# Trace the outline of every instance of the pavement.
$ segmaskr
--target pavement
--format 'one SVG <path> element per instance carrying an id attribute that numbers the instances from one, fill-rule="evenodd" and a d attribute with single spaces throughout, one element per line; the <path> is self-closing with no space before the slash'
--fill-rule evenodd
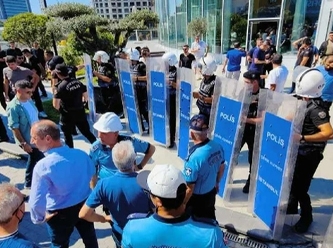
<path id="1" fill-rule="evenodd" d="M 266 226 L 259 220 L 247 212 L 248 204 L 247 195 L 243 194 L 241 190 L 244 184 L 248 174 L 247 153 L 247 147 L 245 146 L 242 151 L 239 158 L 239 163 L 235 169 L 232 177 L 233 179 L 231 198 L 231 203 L 226 203 L 219 197 L 217 197 L 216 208 L 216 213 L 219 224 L 228 230 L 226 235 L 230 241 L 228 245 L 230 247 L 312 247 L 320 247 L 325 235 L 333 210 L 332 199 L 333 201 L 333 170 L 331 169 L 333 158 L 333 143 L 330 142 L 325 150 L 324 157 L 317 170 L 310 189 L 310 193 L 314 210 L 314 221 L 308 233 L 304 235 L 295 235 L 290 227 L 298 221 L 298 216 L 288 216 L 285 223 L 282 240 L 272 242 Z M 28 194 L 29 192 L 23 189 L 25 166 L 25 160 L 21 158 L 26 156 L 24 152 L 16 145 L 9 143 L 0 143 L 0 182 L 7 181 L 16 184 L 19 189 Z M 49 247 L 50 244 L 45 225 L 36 225 L 32 224 L 29 214 L 29 207 L 26 203 L 26 214 L 20 226 L 20 231 L 31 240 L 37 243 L 42 247 Z M 158 164 L 171 163 L 181 169 L 183 166 L 183 161 L 177 157 L 177 152 L 176 148 L 168 149 L 157 144 L 155 144 L 151 137 L 145 135 L 140 138 L 156 145 L 156 151 L 153 157 L 146 166 L 148 170 Z M 99 223 L 95 223 L 96 232 L 100 247 L 115 247 L 112 239 L 110 235 L 110 228 L 108 224 Z M 74 146 L 87 152 L 91 146 L 82 135 L 74 136 Z M 141 42 L 130 42 L 128 46 L 133 47 L 146 44 L 150 47 L 152 51 L 160 51 L 164 48 L 155 41 L 148 44 Z M 70 246 L 76 248 L 85 247 L 76 231 L 72 234 Z M 291 71 L 295 60 L 295 56 L 289 54 L 286 58 L 285 64 Z M 286 85 L 286 91 L 291 85 L 291 76 Z M 1 108 L 0 113 L 5 121 L 5 113 Z M 221 75 L 221 65 L 219 67 L 216 74 Z M 50 87 L 46 83 L 46 89 L 50 92 Z M 198 111 L 194 105 L 193 112 Z"/>

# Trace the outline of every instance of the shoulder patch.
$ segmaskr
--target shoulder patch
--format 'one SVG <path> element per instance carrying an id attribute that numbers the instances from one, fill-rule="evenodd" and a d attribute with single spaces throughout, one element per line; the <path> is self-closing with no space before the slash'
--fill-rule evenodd
<path id="1" fill-rule="evenodd" d="M 192 169 L 190 167 L 186 167 L 185 170 L 185 174 L 186 176 L 190 176 L 192 173 Z"/>
<path id="2" fill-rule="evenodd" d="M 327 115 L 325 111 L 320 111 L 318 114 L 319 118 L 323 119 L 326 118 Z"/>
<path id="3" fill-rule="evenodd" d="M 208 224 L 212 226 L 218 226 L 218 222 L 216 220 L 208 218 L 201 218 L 193 216 L 192 215 L 192 219 L 197 222 L 200 222 Z"/>
<path id="4" fill-rule="evenodd" d="M 132 141 L 134 139 L 130 136 L 118 135 L 118 142 L 123 141 L 127 141 L 128 140 Z"/>
<path id="5" fill-rule="evenodd" d="M 93 143 L 91 148 L 91 152 L 95 152 L 97 150 L 101 147 L 101 144 L 98 142 L 94 142 L 96 143 Z"/>
<path id="6" fill-rule="evenodd" d="M 133 213 L 129 215 L 128 215 L 127 219 L 129 220 L 136 219 L 141 219 L 148 218 L 150 215 L 150 213 Z"/>

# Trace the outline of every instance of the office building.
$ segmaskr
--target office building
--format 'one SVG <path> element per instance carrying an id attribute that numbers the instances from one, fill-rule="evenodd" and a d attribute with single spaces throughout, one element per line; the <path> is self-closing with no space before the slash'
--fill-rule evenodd
<path id="1" fill-rule="evenodd" d="M 100 16 L 105 17 L 109 19 L 122 19 L 134 10 L 148 9 L 153 10 L 153 0 L 92 0 L 93 6 L 96 11 Z"/>
<path id="2" fill-rule="evenodd" d="M 15 15 L 26 12 L 31 12 L 30 0 L 0 0 L 0 18 L 1 20 L 5 20 Z"/>
<path id="3" fill-rule="evenodd" d="M 187 23 L 196 18 L 206 18 L 208 26 L 207 31 L 202 38 L 211 47 L 210 51 L 216 53 L 224 53 L 231 48 L 234 41 L 239 41 L 247 50 L 253 45 L 256 37 L 265 37 L 270 36 L 275 44 L 281 52 L 287 52 L 291 50 L 291 42 L 305 36 L 310 36 L 317 47 L 327 38 L 328 32 L 333 30 L 333 0 L 158 0 L 155 5 L 156 11 L 160 18 L 159 29 L 159 38 L 161 43 L 167 47 L 176 48 L 181 48 L 186 43 L 190 45 L 194 37 L 188 37 L 187 32 Z"/>

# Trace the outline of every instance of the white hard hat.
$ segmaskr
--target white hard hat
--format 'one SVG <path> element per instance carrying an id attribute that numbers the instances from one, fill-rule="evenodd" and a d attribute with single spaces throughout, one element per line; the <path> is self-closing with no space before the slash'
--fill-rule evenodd
<path id="1" fill-rule="evenodd" d="M 178 63 L 177 56 L 173 53 L 170 52 L 163 54 L 162 58 L 165 62 L 169 64 L 169 66 L 174 66 Z"/>
<path id="2" fill-rule="evenodd" d="M 202 65 L 202 74 L 205 75 L 213 75 L 217 68 L 217 64 L 215 60 L 213 58 L 209 57 L 203 57 L 200 61 L 200 62 Z"/>
<path id="3" fill-rule="evenodd" d="M 96 61 L 97 61 L 99 57 L 101 58 L 101 62 L 104 63 L 108 63 L 108 62 L 110 58 L 108 54 L 104 51 L 97 51 L 94 55 L 93 60 Z"/>
<path id="4" fill-rule="evenodd" d="M 138 50 L 136 49 L 131 49 L 133 48 L 129 49 L 126 51 L 129 55 L 130 60 L 139 61 L 140 57 L 140 54 Z"/>
<path id="5" fill-rule="evenodd" d="M 324 86 L 325 82 L 324 76 L 322 74 L 318 69 L 314 68 L 310 68 L 299 75 L 296 80 L 296 95 L 303 97 L 312 98 L 316 98 L 321 96 L 322 94 L 322 90 Z"/>
<path id="6" fill-rule="evenodd" d="M 112 112 L 108 112 L 108 113 L 103 114 L 93 126 L 97 131 L 104 133 L 114 132 L 118 132 L 122 130 L 123 128 L 119 116 Z"/>

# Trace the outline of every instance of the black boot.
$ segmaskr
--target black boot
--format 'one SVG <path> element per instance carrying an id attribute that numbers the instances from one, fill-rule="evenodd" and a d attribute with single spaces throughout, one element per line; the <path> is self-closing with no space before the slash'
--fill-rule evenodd
<path id="1" fill-rule="evenodd" d="M 249 175 L 245 185 L 244 186 L 242 191 L 244 192 L 242 193 L 248 194 L 249 193 L 250 181 L 250 175 Z"/>
<path id="2" fill-rule="evenodd" d="M 295 232 L 299 233 L 303 233 L 307 232 L 310 226 L 313 221 L 312 213 L 311 215 L 305 216 L 301 216 L 300 220 L 295 224 L 293 228 L 294 228 Z"/>

